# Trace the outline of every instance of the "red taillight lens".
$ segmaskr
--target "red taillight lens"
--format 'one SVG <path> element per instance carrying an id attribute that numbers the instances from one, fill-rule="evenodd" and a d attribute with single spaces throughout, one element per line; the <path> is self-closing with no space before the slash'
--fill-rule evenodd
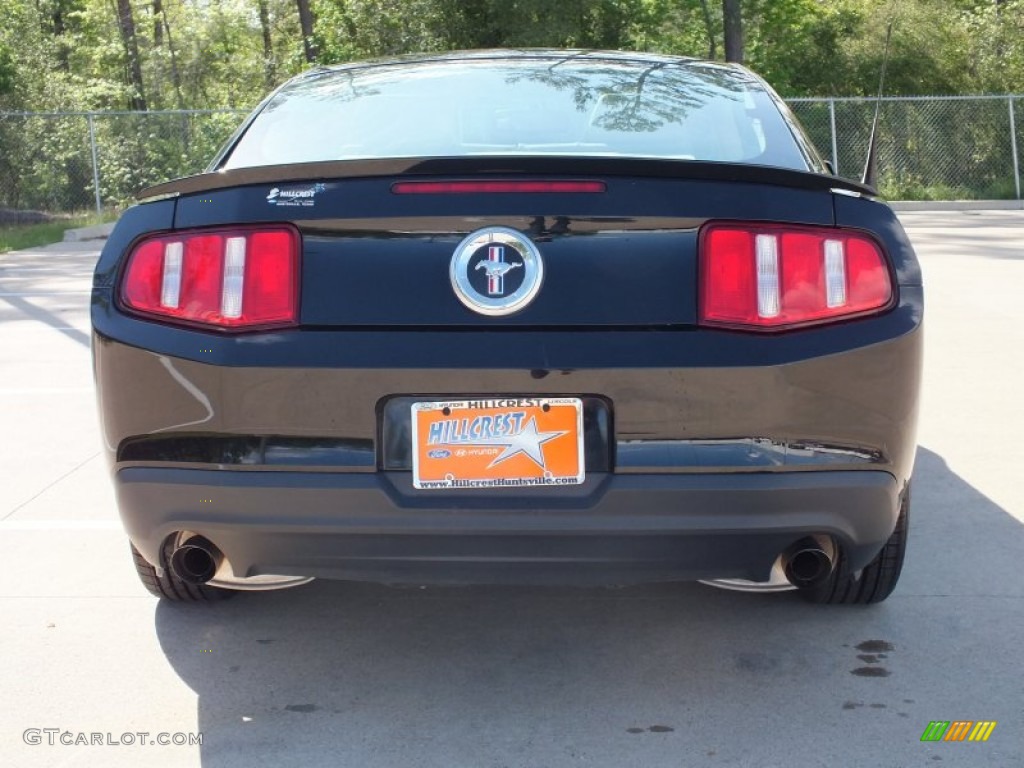
<path id="1" fill-rule="evenodd" d="M 299 234 L 289 226 L 271 226 L 177 233 L 147 238 L 136 245 L 129 257 L 121 286 L 121 301 L 124 306 L 139 313 L 226 329 L 249 329 L 295 325 L 298 313 L 298 272 Z"/>
<path id="2" fill-rule="evenodd" d="M 751 225 L 713 224 L 702 230 L 700 250 L 700 320 L 702 324 L 767 331 L 825 322 L 878 311 L 889 306 L 893 297 L 891 278 L 881 249 L 868 237 L 845 230 Z"/>

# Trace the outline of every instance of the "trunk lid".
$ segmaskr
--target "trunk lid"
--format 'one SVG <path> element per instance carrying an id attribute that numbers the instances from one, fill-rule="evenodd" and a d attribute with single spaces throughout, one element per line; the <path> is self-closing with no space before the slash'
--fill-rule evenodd
<path id="1" fill-rule="evenodd" d="M 194 177 L 149 190 L 151 194 L 177 194 L 175 228 L 193 228 L 231 223 L 290 222 L 302 232 L 301 324 L 308 327 L 478 327 L 687 326 L 696 323 L 698 232 L 706 220 L 767 221 L 829 226 L 834 222 L 831 188 L 838 185 L 863 190 L 830 177 L 757 166 L 644 160 L 540 158 L 469 159 L 421 162 L 380 161 L 317 164 L 315 169 L 295 166 L 243 169 Z M 454 252 L 468 234 L 490 227 L 507 227 L 530 239 L 543 260 L 543 279 L 533 301 L 512 315 L 492 316 L 473 311 L 457 298 L 450 272 Z M 398 194 L 393 185 L 412 179 L 445 181 L 477 179 L 583 180 L 605 182 L 604 192 Z"/>

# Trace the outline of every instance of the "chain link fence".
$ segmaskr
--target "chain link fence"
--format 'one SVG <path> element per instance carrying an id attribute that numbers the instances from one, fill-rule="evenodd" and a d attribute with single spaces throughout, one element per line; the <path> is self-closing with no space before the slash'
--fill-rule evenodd
<path id="1" fill-rule="evenodd" d="M 31 221 L 32 211 L 54 214 L 102 213 L 128 205 L 136 191 L 148 185 L 201 171 L 242 120 L 244 111 L 178 110 L 157 112 L 46 113 L 0 112 L 0 225 L 5 218 Z"/>
<path id="2" fill-rule="evenodd" d="M 138 188 L 202 170 L 244 117 L 243 111 L 182 110 L 158 112 L 32 113 L 0 112 L 0 220 L 31 220 L 30 210 L 58 214 L 105 213 L 128 205 Z M 946 199 L 1021 199 L 1021 167 L 1018 148 L 1024 149 L 1024 96 L 883 98 L 877 151 L 879 192 L 888 199 L 911 200 Z M 876 101 L 872 99 L 790 99 L 789 104 L 820 151 L 841 176 L 856 179 L 862 174 Z"/>
<path id="3" fill-rule="evenodd" d="M 972 97 L 885 98 L 881 101 L 877 151 L 878 188 L 883 197 L 893 200 L 1021 199 L 1021 170 L 1019 148 L 1024 148 L 1024 96 L 980 96 Z M 792 99 L 788 103 L 823 156 L 830 161 L 839 175 L 857 180 L 863 172 L 877 99 L 830 99 Z"/>

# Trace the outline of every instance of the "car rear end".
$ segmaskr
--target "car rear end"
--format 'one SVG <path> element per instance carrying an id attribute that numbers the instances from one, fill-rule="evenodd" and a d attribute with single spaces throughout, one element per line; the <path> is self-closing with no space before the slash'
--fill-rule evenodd
<path id="1" fill-rule="evenodd" d="M 767 88 L 742 71 L 661 59 L 597 58 L 563 75 L 551 67 L 564 59 L 538 54 L 534 58 L 494 55 L 397 64 L 312 75 L 293 86 L 299 96 L 341 103 L 383 95 L 329 148 L 331 108 L 310 127 L 316 149 L 304 151 L 287 114 L 288 86 L 260 110 L 209 173 L 168 185 L 122 216 L 97 265 L 93 300 L 94 356 L 102 425 L 122 518 L 139 557 L 159 573 L 176 563 L 195 583 L 234 588 L 283 586 L 310 577 L 413 582 L 615 583 L 700 579 L 769 580 L 778 568 L 809 589 L 841 567 L 852 575 L 874 561 L 897 529 L 912 474 L 920 370 L 922 295 L 918 262 L 893 212 L 861 188 L 817 172 L 818 162 Z M 532 116 L 530 98 L 460 108 L 457 122 L 413 111 L 388 83 L 449 77 L 460 68 L 553 93 L 586 118 L 566 137 Z M 693 131 L 693 148 L 660 157 L 664 127 L 726 115 L 672 96 L 674 70 L 728 92 L 756 125 L 749 141 L 735 128 L 733 156 L 702 158 L 714 144 L 703 129 Z M 354 142 L 377 125 L 377 151 L 362 153 Z M 436 143 L 401 148 L 418 129 Z"/>

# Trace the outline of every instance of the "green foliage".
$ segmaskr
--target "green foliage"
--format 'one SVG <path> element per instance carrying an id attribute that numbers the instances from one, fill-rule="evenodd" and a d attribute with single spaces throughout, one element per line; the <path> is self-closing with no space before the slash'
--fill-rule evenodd
<path id="1" fill-rule="evenodd" d="M 785 97 L 874 95 L 878 87 L 887 24 L 894 22 L 885 89 L 888 95 L 1024 92 L 1024 0 L 742 0 L 746 61 Z M 68 211 L 90 204 L 94 191 L 84 117 L 44 121 L 3 116 L 4 111 L 100 111 L 128 109 L 133 95 L 127 51 L 114 0 L 0 0 L 0 204 Z M 481 48 L 571 47 L 642 50 L 721 59 L 723 54 L 722 0 L 310 0 L 319 65 L 427 51 Z M 148 109 L 250 109 L 273 87 L 307 67 L 295 0 L 135 0 L 131 6 Z M 232 115 L 99 118 L 95 121 L 103 202 L 121 205 L 140 186 L 199 170 L 241 117 Z M 885 182 L 900 193 L 930 194 L 956 191 L 941 169 L 899 165 L 898 158 L 911 156 L 912 142 L 925 140 L 956 149 L 993 194 L 1005 189 L 1005 132 L 968 117 L 954 124 L 936 126 L 924 120 L 891 127 L 890 136 L 907 136 L 901 149 L 892 138 Z M 839 151 L 847 170 L 862 162 L 865 122 L 845 129 L 852 143 Z M 829 143 L 820 125 L 808 125 L 822 148 Z"/>
<path id="2" fill-rule="evenodd" d="M 81 215 L 62 219 L 58 221 L 30 225 L 10 226 L 0 226 L 0 254 L 10 251 L 30 248 L 62 241 L 66 230 L 76 228 L 96 225 L 111 219 L 92 215 Z"/>
<path id="3" fill-rule="evenodd" d="M 148 113 L 97 115 L 93 120 L 93 131 L 96 142 L 101 201 L 105 207 L 118 208 L 129 204 L 137 191 L 153 184 L 201 171 L 242 119 L 243 113 L 222 112 L 209 114 Z M 54 211 L 71 211 L 93 208 L 95 197 L 87 117 L 81 116 L 0 116 L 0 207 Z"/>
<path id="4" fill-rule="evenodd" d="M 877 87 L 887 23 L 895 21 L 887 78 L 889 94 L 1024 91 L 1024 0 L 742 0 L 746 60 L 785 96 L 873 94 Z M 311 0 L 320 64 L 416 52 L 499 47 L 570 47 L 648 50 L 696 56 L 722 56 L 722 0 Z M 267 29 L 262 28 L 255 0 L 152 0 L 132 4 L 147 99 L 150 109 L 248 107 L 259 101 L 269 87 L 305 68 L 295 0 L 266 0 Z M 126 51 L 112 0 L 0 0 L 0 109 L 126 109 L 129 103 Z M 270 41 L 269 53 L 264 51 L 264 31 Z"/>
<path id="5" fill-rule="evenodd" d="M 0 97 L 12 93 L 14 88 L 16 73 L 16 68 L 14 58 L 10 50 L 2 45 L 0 45 Z"/>
<path id="6" fill-rule="evenodd" d="M 242 119 L 243 114 L 221 113 L 190 115 L 144 113 L 124 116 L 96 117 L 94 122 L 98 153 L 101 199 L 114 206 L 127 204 L 138 190 L 157 183 L 201 171 Z M 91 181 L 86 186 L 92 188 Z"/>
<path id="7" fill-rule="evenodd" d="M 1009 199 L 1015 196 L 1012 149 L 1009 132 L 1008 102 L 1005 97 L 938 100 L 891 100 L 883 102 L 878 147 L 879 191 L 888 199 L 905 200 L 957 199 Z M 836 158 L 839 174 L 856 180 L 863 168 L 875 107 L 874 100 L 837 101 L 834 105 L 838 141 Z M 791 105 L 812 140 L 832 160 L 829 104 L 823 101 L 799 102 Z M 1024 116 L 1024 99 L 1015 99 L 1016 114 Z M 1018 123 L 1018 144 L 1024 148 L 1024 136 Z"/>
<path id="8" fill-rule="evenodd" d="M 968 65 L 968 75 L 977 84 L 977 90 L 993 92 L 1007 92 L 1020 93 L 1024 88 L 1021 77 L 1024 72 L 1024 0 L 1001 0 L 1003 2 L 971 3 L 959 13 L 965 32 L 961 42 Z"/>

